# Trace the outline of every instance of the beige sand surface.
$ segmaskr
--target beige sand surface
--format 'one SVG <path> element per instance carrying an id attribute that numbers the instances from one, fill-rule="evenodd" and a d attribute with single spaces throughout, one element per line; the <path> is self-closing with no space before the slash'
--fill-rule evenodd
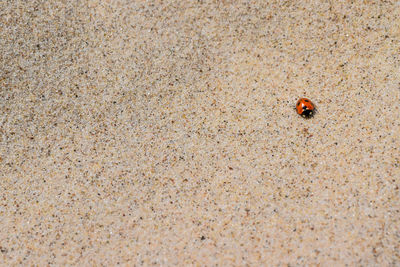
<path id="1" fill-rule="evenodd" d="M 38 265 L 113 266 L 117 265 L 220 266 L 302 265 L 400 266 L 400 1 L 130 1 L 126 0 L 54 1 L 38 1 L 2 0 L 0 7 L 0 265 Z M 295 113 L 294 103 L 303 95 L 315 101 L 319 113 L 307 121 Z"/>

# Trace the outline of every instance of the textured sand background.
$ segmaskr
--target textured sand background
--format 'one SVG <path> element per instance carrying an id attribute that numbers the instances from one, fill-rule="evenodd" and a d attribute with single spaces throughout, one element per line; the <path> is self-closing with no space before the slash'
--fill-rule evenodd
<path id="1" fill-rule="evenodd" d="M 277 264 L 304 265 L 400 266 L 400 1 L 116 1 L 0 1 L 0 220 L 0 265 L 129 265 L 205 265 L 212 266 Z M 294 112 L 295 101 L 302 96 L 310 97 L 317 105 L 318 114 L 306 121 Z"/>

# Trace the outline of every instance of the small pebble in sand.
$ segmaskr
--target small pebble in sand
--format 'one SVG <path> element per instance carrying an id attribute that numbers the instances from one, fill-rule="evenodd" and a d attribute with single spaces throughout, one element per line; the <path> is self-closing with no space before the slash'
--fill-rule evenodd
<path id="1" fill-rule="evenodd" d="M 310 118 L 314 115 L 315 111 L 315 106 L 309 99 L 305 98 L 300 98 L 297 102 L 296 106 L 296 110 L 298 114 L 305 118 Z"/>

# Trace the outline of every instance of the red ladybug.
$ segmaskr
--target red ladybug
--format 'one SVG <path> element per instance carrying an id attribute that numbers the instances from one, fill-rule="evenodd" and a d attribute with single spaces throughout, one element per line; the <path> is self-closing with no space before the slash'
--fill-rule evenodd
<path id="1" fill-rule="evenodd" d="M 315 107 L 314 105 L 309 99 L 305 98 L 300 98 L 297 102 L 296 106 L 296 110 L 298 114 L 305 118 L 310 118 L 314 115 L 315 111 Z"/>

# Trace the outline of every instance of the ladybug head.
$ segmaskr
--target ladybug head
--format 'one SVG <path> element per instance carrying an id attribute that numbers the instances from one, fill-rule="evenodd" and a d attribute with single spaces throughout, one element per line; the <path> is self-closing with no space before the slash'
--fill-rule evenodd
<path id="1" fill-rule="evenodd" d="M 303 107 L 303 113 L 302 111 L 301 115 L 306 118 L 310 118 L 314 115 L 314 111 L 306 108 L 307 107 Z"/>

